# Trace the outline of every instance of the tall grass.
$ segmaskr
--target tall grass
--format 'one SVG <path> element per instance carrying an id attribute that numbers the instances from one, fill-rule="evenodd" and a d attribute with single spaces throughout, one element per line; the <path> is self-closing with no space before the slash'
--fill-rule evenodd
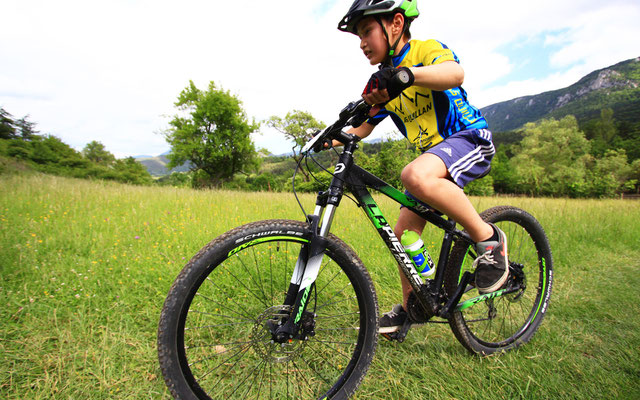
<path id="1" fill-rule="evenodd" d="M 114 399 L 168 398 L 156 359 L 155 340 L 158 315 L 170 284 L 188 258 L 214 237 L 243 223 L 261 219 L 303 217 L 291 194 L 196 191 L 184 189 L 136 187 L 110 183 L 82 181 L 41 175 L 1 175 L 0 188 L 0 399 Z M 555 266 L 552 300 L 548 315 L 532 342 L 517 351 L 494 357 L 482 358 L 470 356 L 455 339 L 446 324 L 431 324 L 412 330 L 404 344 L 381 341 L 374 363 L 356 398 L 387 399 L 640 398 L 640 319 L 638 315 L 640 251 L 640 202 L 513 198 L 472 198 L 478 210 L 503 203 L 527 209 L 540 220 L 551 240 Z M 369 269 L 376 284 L 381 310 L 385 311 L 399 300 L 400 287 L 394 262 L 359 209 L 345 197 L 332 231 L 352 245 Z M 394 203 L 377 196 L 387 219 L 394 221 L 399 211 Z M 441 234 L 430 228 L 423 237 L 436 256 Z M 308 212 L 313 208 L 314 196 L 301 197 Z"/>

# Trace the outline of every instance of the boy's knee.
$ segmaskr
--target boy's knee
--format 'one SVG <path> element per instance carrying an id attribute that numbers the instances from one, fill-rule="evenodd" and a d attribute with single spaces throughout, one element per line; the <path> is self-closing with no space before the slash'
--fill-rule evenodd
<path id="1" fill-rule="evenodd" d="M 400 177 L 403 184 L 405 188 L 410 191 L 412 187 L 415 187 L 416 183 L 420 181 L 419 175 L 417 170 L 413 164 L 407 164 L 403 169 Z"/>
<path id="2" fill-rule="evenodd" d="M 415 189 L 419 187 L 424 187 L 430 185 L 430 182 L 433 177 L 430 177 L 425 171 L 420 168 L 418 168 L 413 164 L 409 164 L 401 171 L 401 180 L 405 188 L 410 192 Z"/>

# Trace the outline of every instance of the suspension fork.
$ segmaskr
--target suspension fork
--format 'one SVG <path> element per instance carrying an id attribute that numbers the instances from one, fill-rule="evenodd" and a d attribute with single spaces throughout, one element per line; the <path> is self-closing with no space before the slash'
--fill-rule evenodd
<path id="1" fill-rule="evenodd" d="M 306 309 L 311 291 L 319 273 L 327 243 L 327 239 L 336 211 L 344 192 L 345 179 L 353 160 L 352 153 L 354 149 L 355 143 L 348 143 L 345 148 L 336 167 L 332 181 L 328 191 L 319 193 L 317 197 L 314 213 L 307 216 L 311 232 L 311 239 L 309 243 L 302 246 L 296 264 L 285 300 L 285 305 L 291 305 L 291 313 L 286 323 L 278 328 L 275 333 L 275 339 L 280 342 L 295 338 L 299 331 L 301 319 Z"/>

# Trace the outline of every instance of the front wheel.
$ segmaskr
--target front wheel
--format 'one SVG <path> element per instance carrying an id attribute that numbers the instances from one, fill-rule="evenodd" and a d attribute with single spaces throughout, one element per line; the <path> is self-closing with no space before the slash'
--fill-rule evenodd
<path id="1" fill-rule="evenodd" d="M 335 236 L 330 235 L 319 275 L 309 294 L 306 311 L 301 318 L 301 334 L 288 341 L 277 340 L 273 333 L 274 328 L 291 317 L 291 307 L 284 302 L 300 250 L 312 238 L 308 225 L 298 221 L 270 220 L 248 224 L 228 232 L 215 239 L 190 260 L 173 283 L 162 310 L 158 332 L 158 352 L 161 369 L 171 393 L 176 399 L 291 399 L 346 398 L 356 390 L 371 363 L 377 342 L 377 302 L 371 277 L 353 250 Z"/>
<path id="2" fill-rule="evenodd" d="M 504 291 L 500 290 L 491 295 L 481 296 L 473 286 L 469 286 L 449 320 L 452 331 L 464 347 L 474 353 L 485 355 L 514 348 L 529 341 L 538 328 L 547 310 L 551 293 L 553 264 L 549 242 L 543 229 L 536 219 L 525 211 L 509 206 L 499 206 L 487 210 L 480 214 L 484 221 L 495 223 L 506 235 L 510 274 Z M 476 256 L 475 249 L 459 240 L 453 246 L 445 276 L 445 287 L 448 293 L 454 292 L 464 272 L 473 272 L 472 264 Z"/>

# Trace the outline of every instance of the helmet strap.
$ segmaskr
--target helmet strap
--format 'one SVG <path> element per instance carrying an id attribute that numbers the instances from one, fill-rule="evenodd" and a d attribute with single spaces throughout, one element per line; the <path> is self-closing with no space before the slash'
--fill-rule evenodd
<path id="1" fill-rule="evenodd" d="M 379 16 L 374 16 L 375 20 L 378 22 L 382 29 L 384 35 L 386 39 L 388 46 L 388 53 L 383 61 L 382 65 L 392 65 L 392 58 L 395 54 L 396 49 L 398 44 L 406 32 L 408 27 L 406 19 L 403 24 L 403 28 L 401 33 L 398 37 L 393 45 L 391 45 L 389 36 L 381 19 Z"/>

